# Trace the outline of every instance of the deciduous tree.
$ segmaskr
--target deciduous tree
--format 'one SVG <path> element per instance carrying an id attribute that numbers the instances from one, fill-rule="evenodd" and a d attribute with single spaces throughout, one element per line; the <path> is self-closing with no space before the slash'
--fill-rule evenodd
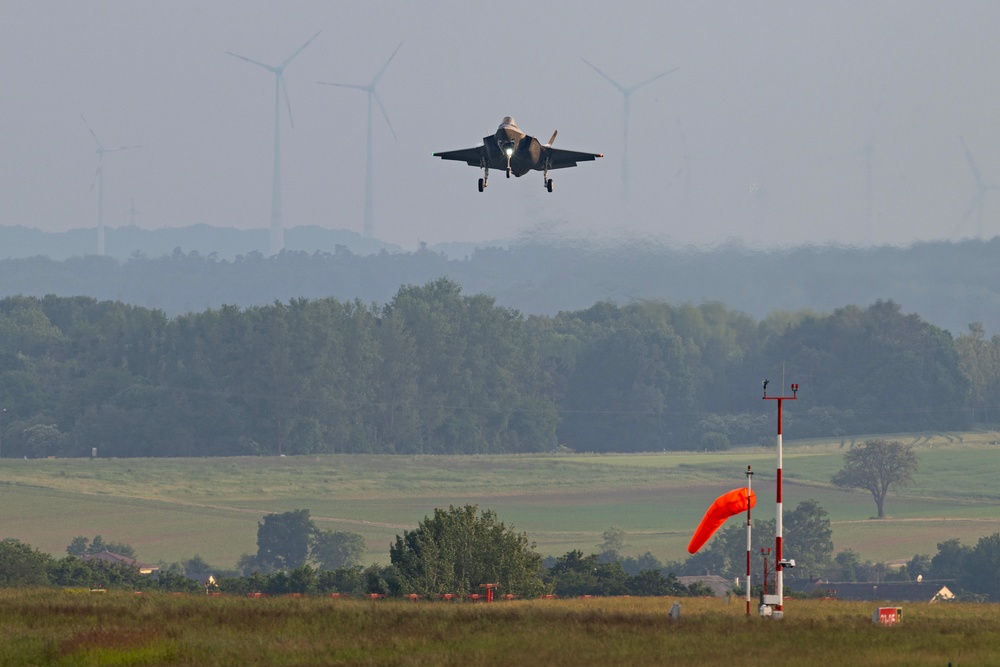
<path id="1" fill-rule="evenodd" d="M 619 527 L 613 526 L 604 531 L 602 535 L 603 540 L 601 544 L 597 545 L 600 550 L 599 558 L 603 562 L 607 562 L 619 560 L 622 551 L 627 545 L 625 539 L 626 535 L 625 530 Z"/>
<path id="2" fill-rule="evenodd" d="M 813 499 L 800 502 L 795 509 L 784 517 L 784 556 L 794 558 L 797 562 L 796 573 L 805 576 L 817 576 L 830 563 L 833 552 L 832 530 L 828 513 Z"/>
<path id="3" fill-rule="evenodd" d="M 495 512 L 487 509 L 480 513 L 477 505 L 466 505 L 461 507 L 450 506 L 448 510 L 435 509 L 433 517 L 426 517 L 413 531 L 404 531 L 390 548 L 390 558 L 398 574 L 403 591 L 429 595 L 445 593 L 464 594 L 480 592 L 480 584 L 498 583 L 504 592 L 526 597 L 538 595 L 544 588 L 539 573 L 541 558 L 524 533 L 519 533 L 499 520 Z"/>
<path id="4" fill-rule="evenodd" d="M 855 488 L 865 490 L 871 493 L 876 504 L 878 519 L 884 518 L 884 504 L 888 491 L 893 487 L 900 488 L 909 484 L 918 466 L 918 458 L 912 447 L 897 441 L 889 441 L 878 439 L 866 441 L 861 445 L 852 449 L 844 455 L 844 467 L 833 476 L 832 483 L 841 488 L 850 489 Z"/>
<path id="5" fill-rule="evenodd" d="M 267 514 L 263 521 L 258 523 L 257 551 L 257 565 L 265 571 L 290 570 L 304 565 L 309 554 L 310 541 L 316 530 L 316 526 L 310 517 L 308 508 L 276 514 Z"/>
<path id="6" fill-rule="evenodd" d="M 47 585 L 49 581 L 47 570 L 52 562 L 51 557 L 38 551 L 27 545 L 13 539 L 0 540 L 0 587 Z"/>
<path id="7" fill-rule="evenodd" d="M 313 538 L 310 551 L 310 559 L 316 563 L 321 570 L 332 570 L 342 568 L 349 568 L 360 564 L 367 550 L 363 536 L 355 533 L 325 530 L 316 532 Z"/>

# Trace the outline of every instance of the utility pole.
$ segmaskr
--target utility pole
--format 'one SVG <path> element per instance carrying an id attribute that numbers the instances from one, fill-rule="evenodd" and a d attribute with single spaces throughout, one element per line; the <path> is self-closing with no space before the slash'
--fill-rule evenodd
<path id="1" fill-rule="evenodd" d="M 750 617 L 751 611 L 751 536 L 752 532 L 751 521 L 751 507 L 750 503 L 752 472 L 751 466 L 748 465 L 746 473 L 747 479 L 747 525 L 746 529 L 747 541 L 746 566 L 746 615 Z"/>
<path id="2" fill-rule="evenodd" d="M 783 567 L 795 567 L 794 560 L 788 561 L 783 560 L 782 547 L 783 519 L 782 504 L 782 416 L 783 400 L 796 400 L 799 385 L 794 383 L 790 385 L 792 396 L 768 396 L 766 392 L 769 381 L 766 378 L 763 382 L 763 400 L 777 400 L 777 464 L 776 487 L 776 537 L 775 560 L 775 585 L 776 591 L 772 600 L 775 605 L 772 617 L 780 620 L 783 616 Z M 769 600 L 764 600 L 766 605 Z"/>

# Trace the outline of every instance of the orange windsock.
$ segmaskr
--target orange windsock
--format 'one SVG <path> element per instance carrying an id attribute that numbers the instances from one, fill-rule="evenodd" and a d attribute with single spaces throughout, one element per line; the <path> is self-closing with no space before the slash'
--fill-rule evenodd
<path id="1" fill-rule="evenodd" d="M 724 522 L 730 517 L 743 512 L 755 506 L 756 496 L 754 492 L 745 488 L 738 488 L 724 494 L 716 499 L 707 511 L 691 539 L 688 546 L 689 553 L 694 554 L 704 545 Z"/>

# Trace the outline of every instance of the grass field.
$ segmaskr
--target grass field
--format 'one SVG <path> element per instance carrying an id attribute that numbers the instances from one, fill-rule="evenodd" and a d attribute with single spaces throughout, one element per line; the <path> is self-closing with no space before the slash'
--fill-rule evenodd
<path id="1" fill-rule="evenodd" d="M 358 532 L 367 539 L 371 561 L 387 563 L 389 542 L 437 508 L 474 502 L 497 511 L 501 519 L 529 535 L 543 554 L 560 555 L 575 547 L 592 553 L 607 528 L 615 526 L 625 529 L 629 555 L 649 551 L 664 561 L 685 559 L 687 541 L 708 505 L 722 492 L 745 484 L 745 466 L 753 465 L 759 518 L 774 517 L 775 450 L 752 448 L 719 453 L 667 453 L 638 455 L 430 456 L 322 456 L 209 459 L 0 460 L 0 537 L 14 537 L 59 556 L 74 536 L 101 534 L 105 540 L 132 543 L 141 560 L 173 562 L 198 554 L 219 567 L 232 567 L 242 553 L 255 552 L 256 524 L 265 513 L 307 508 L 321 528 Z M 868 493 L 840 491 L 829 486 L 830 476 L 840 468 L 845 447 L 838 441 L 786 442 L 784 449 L 784 507 L 788 512 L 804 499 L 816 499 L 831 515 L 836 549 L 853 548 L 866 560 L 905 560 L 917 553 L 936 554 L 936 543 L 954 537 L 972 545 L 979 537 L 1000 531 L 1000 484 L 1000 452 L 995 433 L 896 436 L 916 446 L 921 466 L 912 486 L 887 500 L 885 521 L 871 520 L 876 508 Z"/>
<path id="2" fill-rule="evenodd" d="M 748 617 L 740 600 L 728 604 L 717 599 L 625 598 L 519 601 L 488 604 L 284 598 L 256 599 L 111 593 L 100 595 L 28 590 L 0 592 L 0 663 L 8 667 L 128 665 L 270 666 L 353 665 L 632 665 L 694 664 L 703 667 L 739 667 L 767 664 L 814 666 L 820 664 L 923 667 L 995 664 L 1000 651 L 1000 606 L 967 604 L 905 604 L 902 623 L 892 627 L 872 625 L 873 604 L 815 600 L 787 601 L 783 621 Z M 681 619 L 669 619 L 668 610 L 679 600 Z"/>

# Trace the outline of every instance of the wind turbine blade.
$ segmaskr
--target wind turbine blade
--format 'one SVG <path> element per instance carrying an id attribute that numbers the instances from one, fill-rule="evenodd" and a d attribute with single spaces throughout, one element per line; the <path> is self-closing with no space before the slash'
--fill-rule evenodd
<path id="1" fill-rule="evenodd" d="M 368 86 L 364 86 L 352 84 L 336 83 L 319 81 L 318 84 L 323 85 L 348 88 L 360 90 L 367 91 L 371 88 Z"/>
<path id="2" fill-rule="evenodd" d="M 81 113 L 81 118 L 89 132 L 92 136 L 94 140 L 98 147 L 99 152 L 104 150 L 103 146 L 99 140 L 96 134 L 89 125 L 84 117 Z"/>
<path id="3" fill-rule="evenodd" d="M 277 73 L 278 69 L 272 66 L 266 64 L 243 56 L 232 52 L 226 51 L 227 54 L 250 63 L 261 67 L 267 70 L 272 72 Z"/>
<path id="4" fill-rule="evenodd" d="M 585 59 L 581 58 L 582 61 L 597 72 L 601 76 L 607 80 L 623 94 L 627 94 L 629 91 L 624 87 L 595 66 Z"/>
<path id="5" fill-rule="evenodd" d="M 381 69 L 375 76 L 372 80 L 370 85 L 374 88 L 374 87 L 385 72 L 389 65 L 396 55 L 404 42 L 401 41 L 392 54 L 386 62 Z"/>
<path id="6" fill-rule="evenodd" d="M 282 70 L 296 57 L 317 37 L 318 37 L 321 31 L 319 31 L 315 34 L 308 40 L 296 51 L 278 66 L 277 70 Z"/>
<path id="7" fill-rule="evenodd" d="M 676 71 L 680 67 L 676 67 L 670 70 L 669 70 L 645 80 L 645 81 L 636 84 L 629 88 L 628 92 L 633 92 L 672 72 Z"/>
<path id="8" fill-rule="evenodd" d="M 970 167 L 976 181 L 978 190 L 983 188 L 983 180 L 979 169 L 975 162 L 971 152 L 962 135 L 960 133 L 959 139 L 963 147 L 965 158 Z"/>
<path id="9" fill-rule="evenodd" d="M 373 88 L 370 92 L 376 101 L 394 137 L 394 139 L 399 140 L 392 126 L 384 106 L 382 102 L 377 93 Z"/>
<path id="10" fill-rule="evenodd" d="M 287 91 L 285 80 L 282 74 L 278 74 L 281 83 L 281 87 L 286 104 L 289 115 L 290 124 L 293 130 L 294 129 L 294 125 L 290 103 L 289 97 Z"/>

